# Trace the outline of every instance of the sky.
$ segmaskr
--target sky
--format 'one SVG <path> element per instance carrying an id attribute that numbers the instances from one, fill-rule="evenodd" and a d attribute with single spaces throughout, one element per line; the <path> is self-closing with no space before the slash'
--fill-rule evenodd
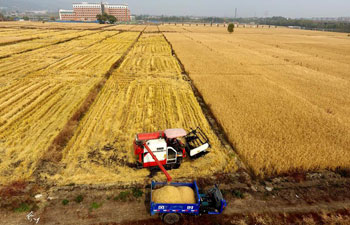
<path id="1" fill-rule="evenodd" d="M 261 17 L 281 16 L 294 18 L 327 17 L 339 17 L 343 16 L 350 17 L 350 0 L 104 0 L 110 3 L 125 3 L 129 4 L 132 14 L 167 15 L 174 15 L 181 16 L 185 15 L 192 16 L 206 16 L 229 17 L 234 17 L 236 7 L 238 10 L 238 17 L 250 17 L 254 16 Z M 60 8 L 67 9 L 72 9 L 72 2 L 79 2 L 83 1 L 92 2 L 100 2 L 100 0 L 0 0 L 0 6 L 15 4 L 20 5 L 33 6 L 32 10 L 36 9 L 40 10 L 44 9 L 57 10 Z"/>
<path id="2" fill-rule="evenodd" d="M 249 17 L 256 16 L 260 17 L 269 16 L 302 17 L 329 17 L 350 16 L 350 0 L 142 0 L 126 0 L 134 14 L 152 14 L 159 15 L 163 14 L 170 15 L 184 15 L 207 16 L 233 17 L 235 13 L 235 8 L 237 8 L 238 17 Z M 117 1 L 109 0 L 111 3 Z"/>

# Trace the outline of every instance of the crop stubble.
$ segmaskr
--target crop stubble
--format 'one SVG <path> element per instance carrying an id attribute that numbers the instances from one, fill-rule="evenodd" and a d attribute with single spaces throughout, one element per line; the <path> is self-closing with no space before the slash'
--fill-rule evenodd
<path id="1" fill-rule="evenodd" d="M 11 66 L 11 60 L 24 60 L 23 67 L 15 71 L 5 70 L 9 73 L 3 73 L 0 79 L 4 81 L 0 87 L 0 178 L 1 183 L 10 181 L 14 179 L 30 179 L 31 174 L 36 168 L 38 162 L 52 142 L 55 137 L 74 113 L 87 96 L 90 90 L 102 79 L 104 75 L 126 50 L 136 38 L 139 33 L 125 33 L 114 35 L 118 32 L 107 31 L 102 34 L 95 34 L 50 47 L 46 49 L 41 49 L 0 60 L 0 64 L 6 64 Z M 30 65 L 34 58 L 40 60 L 39 55 L 43 63 Z M 25 71 L 28 71 L 24 76 Z"/>

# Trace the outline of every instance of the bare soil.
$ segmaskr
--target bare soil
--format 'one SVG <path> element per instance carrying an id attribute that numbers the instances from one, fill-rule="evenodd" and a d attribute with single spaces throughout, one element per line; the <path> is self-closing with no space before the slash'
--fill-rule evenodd
<path id="1" fill-rule="evenodd" d="M 293 175 L 265 180 L 253 180 L 244 172 L 240 172 L 234 175 L 219 174 L 214 177 L 198 180 L 199 187 L 206 189 L 215 183 L 220 183 L 224 196 L 228 202 L 228 206 L 222 215 L 182 216 L 180 224 L 332 224 L 350 224 L 350 178 L 342 176 L 337 173 L 325 171 L 321 173 L 310 173 L 302 175 Z M 61 187 L 44 187 L 28 188 L 33 185 L 28 183 L 26 187 L 20 186 L 15 188 L 22 188 L 23 192 L 16 192 L 10 191 L 13 197 L 25 194 L 30 197 L 35 206 L 33 210 L 33 218 L 40 218 L 38 224 L 97 224 L 101 225 L 114 224 L 163 224 L 158 216 L 149 216 L 149 187 L 140 187 L 144 194 L 139 198 L 133 196 L 131 187 L 126 187 L 94 185 L 72 185 Z M 17 212 L 11 207 L 0 208 L 1 224 L 35 224 L 35 221 L 29 221 L 26 217 L 31 210 L 30 208 L 25 212 Z M 114 199 L 122 192 L 130 192 L 125 199 Z M 79 195 L 84 196 L 79 204 L 76 200 Z M 64 205 L 62 200 L 69 200 L 68 204 Z M 35 196 L 39 193 L 43 196 Z"/>

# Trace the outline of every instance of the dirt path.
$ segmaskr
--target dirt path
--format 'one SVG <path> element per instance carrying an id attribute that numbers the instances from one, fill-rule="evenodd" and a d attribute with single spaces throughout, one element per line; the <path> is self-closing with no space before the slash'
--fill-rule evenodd
<path id="1" fill-rule="evenodd" d="M 225 198 L 228 202 L 228 206 L 222 215 L 204 215 L 200 217 L 186 216 L 181 219 L 181 224 L 238 224 L 242 220 L 246 224 L 263 224 L 258 221 L 267 221 L 267 224 L 297 224 L 299 220 L 310 220 L 310 218 L 318 224 L 327 224 L 330 220 L 341 219 L 339 224 L 346 224 L 350 219 L 350 178 L 328 178 L 300 182 L 284 181 L 277 183 L 257 182 L 247 183 L 235 181 L 221 185 Z M 37 199 L 38 210 L 34 212 L 33 218 L 40 218 L 39 224 L 101 224 L 162 224 L 158 216 L 149 216 L 149 188 L 143 189 L 144 193 L 141 198 L 130 197 L 129 201 L 113 200 L 122 191 L 130 191 L 116 187 L 75 186 L 55 187 L 39 193 L 43 196 Z M 35 220 L 31 222 L 26 218 L 29 212 L 20 212 L 6 211 L 0 211 L 1 219 L 1 224 L 35 224 Z M 85 196 L 80 203 L 75 202 L 76 197 L 80 195 Z M 64 199 L 70 200 L 66 206 L 61 203 Z M 271 191 L 267 190 L 266 186 L 272 187 Z M 94 209 L 93 204 L 97 203 L 98 207 Z M 210 184 L 204 185 L 202 180 L 201 188 Z"/>

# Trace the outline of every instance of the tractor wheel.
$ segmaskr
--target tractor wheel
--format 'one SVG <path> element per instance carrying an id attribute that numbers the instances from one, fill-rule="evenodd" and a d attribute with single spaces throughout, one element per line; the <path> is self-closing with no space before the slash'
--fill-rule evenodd
<path id="1" fill-rule="evenodd" d="M 164 214 L 163 217 L 163 221 L 167 224 L 174 224 L 179 222 L 180 218 L 179 214 L 173 213 L 166 213 L 168 214 Z"/>

